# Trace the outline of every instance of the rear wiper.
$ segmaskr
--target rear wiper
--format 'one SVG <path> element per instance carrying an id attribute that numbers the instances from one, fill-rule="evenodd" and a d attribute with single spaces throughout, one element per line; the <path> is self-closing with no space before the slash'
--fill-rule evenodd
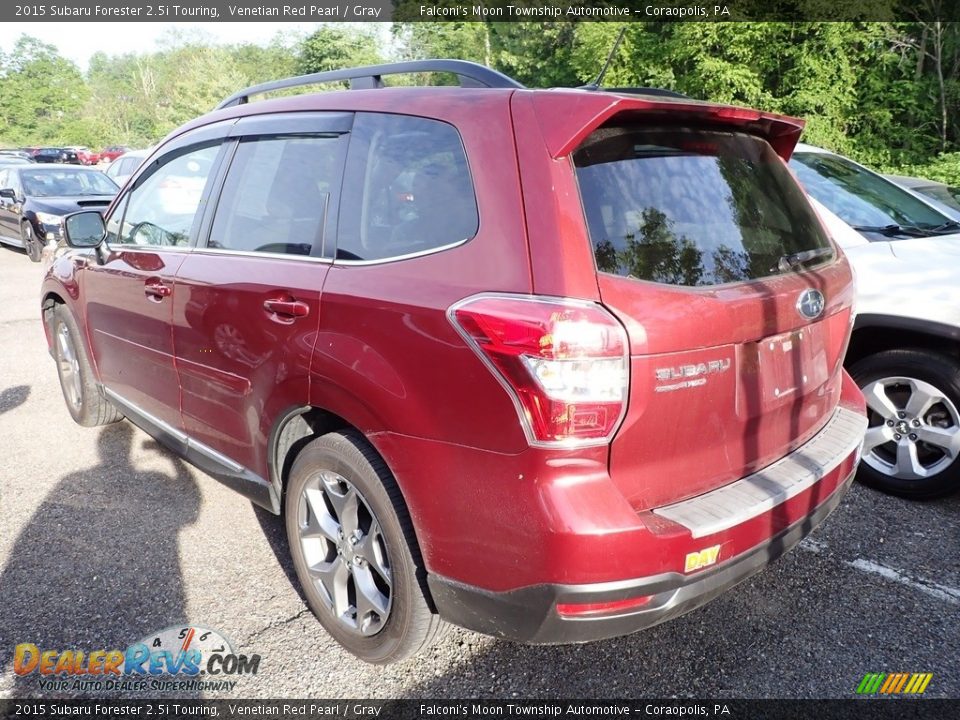
<path id="1" fill-rule="evenodd" d="M 812 261 L 833 255 L 833 248 L 825 247 L 800 252 L 782 256 L 778 262 L 778 268 L 781 272 L 785 272 L 802 269 L 803 265 Z"/>
<path id="2" fill-rule="evenodd" d="M 912 226 L 903 226 L 894 224 L 883 226 L 852 226 L 854 230 L 861 232 L 869 232 L 882 234 L 891 237 L 899 235 L 905 235 L 911 237 L 928 237 L 931 231 Z"/>

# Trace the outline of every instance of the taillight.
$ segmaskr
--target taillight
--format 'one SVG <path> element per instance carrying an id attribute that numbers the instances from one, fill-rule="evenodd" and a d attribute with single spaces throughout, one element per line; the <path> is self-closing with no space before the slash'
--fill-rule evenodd
<path id="1" fill-rule="evenodd" d="M 455 327 L 506 388 L 516 404 L 528 441 L 534 445 L 581 445 L 605 443 L 610 439 L 621 421 L 627 402 L 629 378 L 629 347 L 625 329 L 606 309 L 592 302 L 541 297 L 483 294 L 462 301 L 449 308 L 448 316 Z"/>

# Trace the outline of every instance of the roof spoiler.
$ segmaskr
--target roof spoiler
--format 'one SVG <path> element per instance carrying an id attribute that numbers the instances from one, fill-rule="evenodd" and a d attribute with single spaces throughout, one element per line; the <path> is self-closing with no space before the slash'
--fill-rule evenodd
<path id="1" fill-rule="evenodd" d="M 629 97 L 612 94 L 580 91 L 558 91 L 549 93 L 521 93 L 515 96 L 515 102 L 529 102 L 540 123 L 548 151 L 552 157 L 559 158 L 571 154 L 590 133 L 617 115 L 635 113 L 646 121 L 661 118 L 671 124 L 687 119 L 719 126 L 733 126 L 751 134 L 764 138 L 785 161 L 789 159 L 800 138 L 805 122 L 800 119 L 741 107 L 708 103 L 671 97 Z"/>

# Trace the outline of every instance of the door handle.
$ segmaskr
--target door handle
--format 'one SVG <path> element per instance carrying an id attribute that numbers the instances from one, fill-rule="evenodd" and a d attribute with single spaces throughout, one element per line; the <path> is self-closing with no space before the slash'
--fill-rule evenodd
<path id="1" fill-rule="evenodd" d="M 171 295 L 173 289 L 159 281 L 148 281 L 144 287 L 145 295 L 149 298 L 158 301 Z"/>
<path id="2" fill-rule="evenodd" d="M 305 302 L 294 299 L 266 299 L 263 304 L 264 309 L 269 313 L 286 318 L 294 318 L 305 317 L 309 314 L 310 306 Z"/>

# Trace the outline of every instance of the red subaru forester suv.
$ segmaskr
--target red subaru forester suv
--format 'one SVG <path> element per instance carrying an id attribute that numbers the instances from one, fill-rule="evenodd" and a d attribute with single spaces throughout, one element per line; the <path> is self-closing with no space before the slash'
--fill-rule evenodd
<path id="1" fill-rule="evenodd" d="M 168 136 L 147 159 L 104 214 L 81 212 L 65 220 L 70 251 L 56 259 L 43 284 L 42 313 L 68 407 L 76 422 L 92 426 L 127 418 L 204 471 L 285 518 L 293 560 L 310 606 L 326 629 L 349 651 L 371 663 L 396 661 L 425 647 L 445 621 L 501 637 L 534 643 L 580 642 L 629 633 L 685 613 L 753 574 L 797 543 L 837 506 L 855 470 L 866 423 L 862 396 L 840 365 L 852 327 L 852 273 L 785 165 L 803 123 L 757 111 L 641 92 L 589 90 L 529 90 L 489 68 L 457 61 L 422 61 L 294 78 L 248 89 Z M 430 71 L 456 73 L 462 87 L 383 88 L 383 74 Z M 355 89 L 247 103 L 249 96 L 315 81 L 348 81 Z"/>

